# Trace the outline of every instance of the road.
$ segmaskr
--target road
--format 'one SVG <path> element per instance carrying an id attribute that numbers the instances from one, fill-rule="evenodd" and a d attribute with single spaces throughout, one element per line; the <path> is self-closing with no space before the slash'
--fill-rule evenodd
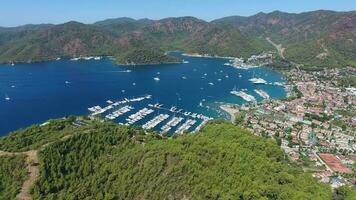
<path id="1" fill-rule="evenodd" d="M 277 49 L 278 53 L 282 59 L 286 59 L 285 58 L 284 54 L 285 48 L 282 47 L 282 44 L 277 44 L 272 41 L 269 37 L 266 37 L 266 40 L 271 44 Z"/>

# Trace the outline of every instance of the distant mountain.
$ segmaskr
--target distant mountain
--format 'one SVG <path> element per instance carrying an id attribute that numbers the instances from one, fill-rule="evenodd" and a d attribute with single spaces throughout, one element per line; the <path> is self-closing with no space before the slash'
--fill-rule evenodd
<path id="1" fill-rule="evenodd" d="M 356 52 L 356 12 L 317 11 L 298 14 L 293 14 L 276 11 L 271 13 L 259 13 L 251 17 L 232 16 L 208 22 L 192 17 L 167 18 L 160 20 L 121 18 L 104 20 L 91 24 L 84 24 L 76 22 L 70 22 L 58 25 L 30 25 L 12 28 L 0 28 L 0 62 L 21 62 L 46 60 L 58 57 L 68 57 L 92 55 L 112 55 L 116 57 L 132 49 L 155 49 L 160 51 L 173 50 L 179 50 L 192 53 L 200 53 L 224 56 L 246 57 L 268 51 L 274 51 L 278 55 L 275 47 L 279 48 L 280 57 L 296 63 L 303 64 L 307 67 L 312 66 L 343 66 L 347 65 L 356 66 L 355 56 Z"/>
<path id="2" fill-rule="evenodd" d="M 288 60 L 307 65 L 321 65 L 332 66 L 349 65 L 356 66 L 356 12 L 339 12 L 320 10 L 319 11 L 307 12 L 299 14 L 293 14 L 276 11 L 268 14 L 260 13 L 250 17 L 233 16 L 216 20 L 211 23 L 218 24 L 226 24 L 231 25 L 237 28 L 243 33 L 252 35 L 255 37 L 268 37 L 276 43 L 281 44 L 285 49 L 285 56 Z"/>

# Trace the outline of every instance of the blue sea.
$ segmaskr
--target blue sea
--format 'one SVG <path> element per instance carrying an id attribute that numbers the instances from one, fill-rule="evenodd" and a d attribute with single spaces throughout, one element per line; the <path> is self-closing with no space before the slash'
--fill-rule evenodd
<path id="1" fill-rule="evenodd" d="M 0 65 L 0 136 L 5 135 L 12 131 L 37 123 L 42 123 L 51 118 L 58 118 L 70 115 L 89 115 L 88 108 L 97 105 L 104 107 L 108 105 L 107 100 L 117 101 L 127 98 L 139 97 L 145 95 L 152 95 L 152 98 L 135 104 L 133 110 L 115 121 L 125 120 L 126 116 L 136 112 L 149 104 L 158 103 L 169 109 L 174 106 L 185 111 L 200 113 L 213 118 L 227 117 L 226 113 L 222 112 L 218 109 L 219 102 L 241 104 L 248 103 L 239 97 L 231 95 L 230 91 L 235 88 L 239 90 L 245 89 L 248 94 L 254 95 L 259 102 L 263 99 L 253 91 L 257 88 L 264 90 L 273 98 L 282 98 L 286 96 L 285 87 L 267 84 L 258 86 L 247 80 L 253 77 L 265 79 L 268 83 L 283 82 L 283 75 L 270 69 L 262 67 L 250 69 L 239 69 L 223 65 L 229 60 L 218 58 L 207 58 L 187 57 L 177 53 L 172 53 L 190 63 L 176 64 L 133 66 L 122 66 L 114 64 L 109 58 L 98 60 L 82 60 L 76 61 L 66 60 L 52 61 L 29 64 L 18 64 L 14 66 L 6 65 Z M 151 119 L 159 113 L 166 112 L 161 110 L 156 111 L 137 124 L 140 125 Z M 169 113 L 172 117 L 176 114 Z"/>

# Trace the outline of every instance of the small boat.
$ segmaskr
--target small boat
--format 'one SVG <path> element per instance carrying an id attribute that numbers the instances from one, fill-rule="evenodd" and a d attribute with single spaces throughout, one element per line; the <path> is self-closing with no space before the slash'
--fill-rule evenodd
<path id="1" fill-rule="evenodd" d="M 78 57 L 70 59 L 72 61 L 77 61 L 81 59 L 81 57 Z"/>
<path id="2" fill-rule="evenodd" d="M 207 83 L 210 85 L 214 85 L 215 84 L 211 82 Z"/>
<path id="3" fill-rule="evenodd" d="M 183 76 L 182 75 L 182 79 L 187 79 L 187 77 Z"/>
<path id="4" fill-rule="evenodd" d="M 5 95 L 5 100 L 8 101 L 10 100 L 10 97 L 7 95 Z"/>
<path id="5" fill-rule="evenodd" d="M 72 82 L 66 81 L 65 80 L 65 84 L 70 84 Z"/>
<path id="6" fill-rule="evenodd" d="M 134 86 L 137 84 L 135 82 L 131 84 Z"/>
<path id="7" fill-rule="evenodd" d="M 218 81 L 222 81 L 222 79 L 217 79 Z"/>
<path id="8" fill-rule="evenodd" d="M 14 64 L 12 61 L 11 66 L 15 66 L 15 62 Z"/>
<path id="9" fill-rule="evenodd" d="M 154 80 L 156 81 L 160 81 L 160 78 L 159 77 L 155 77 Z"/>

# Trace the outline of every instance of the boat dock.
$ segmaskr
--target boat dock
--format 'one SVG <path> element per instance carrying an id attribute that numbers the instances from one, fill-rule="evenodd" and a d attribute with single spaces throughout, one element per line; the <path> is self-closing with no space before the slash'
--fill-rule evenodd
<path id="1" fill-rule="evenodd" d="M 105 101 L 109 104 L 109 105 L 103 108 L 97 105 L 89 108 L 87 109 L 92 113 L 89 115 L 94 116 L 104 113 L 111 109 L 120 105 L 129 103 L 133 102 L 137 102 L 142 101 L 146 99 L 149 99 L 153 96 L 151 95 L 146 95 L 142 97 L 138 97 L 129 99 L 125 98 L 125 99 L 120 101 L 114 102 L 110 100 Z"/>
<path id="2" fill-rule="evenodd" d="M 269 94 L 266 92 L 260 89 L 255 89 L 254 91 L 263 98 L 267 100 L 271 99 L 270 98 Z"/>
<path id="3" fill-rule="evenodd" d="M 250 95 L 243 91 L 238 91 L 234 90 L 230 92 L 232 94 L 240 97 L 244 99 L 245 101 L 250 102 L 256 102 L 256 100 L 254 96 Z"/>
<path id="4" fill-rule="evenodd" d="M 127 105 L 123 107 L 105 116 L 105 118 L 112 120 L 113 120 L 122 115 L 134 109 L 132 106 L 129 106 Z"/>
<path id="5" fill-rule="evenodd" d="M 142 128 L 147 129 L 152 129 L 165 120 L 169 118 L 169 115 L 167 114 L 161 114 L 159 115 L 147 122 L 142 126 Z"/>
<path id="6" fill-rule="evenodd" d="M 172 128 L 176 126 L 182 121 L 183 121 L 184 118 L 180 117 L 173 117 L 168 123 L 161 127 L 161 129 L 163 132 L 167 132 L 171 130 Z"/>
<path id="7" fill-rule="evenodd" d="M 178 108 L 174 106 L 167 108 L 163 107 L 163 104 L 155 103 L 157 104 L 152 104 L 148 103 L 146 107 L 140 103 L 135 103 L 145 100 L 150 99 L 153 97 L 150 95 L 143 96 L 134 98 L 125 98 L 119 101 L 106 100 L 106 104 L 105 108 L 98 105 L 88 108 L 90 112 L 89 116 L 91 117 L 102 116 L 106 119 L 111 120 L 115 120 L 121 116 L 125 116 L 124 120 L 116 121 L 119 125 L 132 125 L 136 123 L 141 120 L 144 120 L 142 127 L 145 129 L 153 129 L 158 130 L 161 132 L 171 132 L 182 133 L 189 130 L 195 132 L 200 130 L 208 121 L 213 119 L 202 114 L 186 111 L 182 109 Z M 170 118 L 170 116 L 174 116 L 166 124 L 159 126 L 162 122 Z M 147 115 L 153 114 L 157 116 L 150 119 L 145 119 Z M 177 126 L 182 123 L 184 123 L 180 126 Z"/>
<path id="8" fill-rule="evenodd" d="M 131 125 L 137 122 L 153 112 L 154 112 L 154 110 L 146 108 L 144 108 L 140 110 L 134 114 L 130 115 L 126 120 L 127 121 L 126 125 Z"/>
<path id="9" fill-rule="evenodd" d="M 180 126 L 175 132 L 176 133 L 181 134 L 188 130 L 188 129 L 196 123 L 196 120 L 188 119 L 185 123 Z"/>
<path id="10" fill-rule="evenodd" d="M 209 122 L 209 119 L 204 119 L 201 124 L 200 124 L 195 128 L 194 132 L 198 132 L 201 128 Z"/>

